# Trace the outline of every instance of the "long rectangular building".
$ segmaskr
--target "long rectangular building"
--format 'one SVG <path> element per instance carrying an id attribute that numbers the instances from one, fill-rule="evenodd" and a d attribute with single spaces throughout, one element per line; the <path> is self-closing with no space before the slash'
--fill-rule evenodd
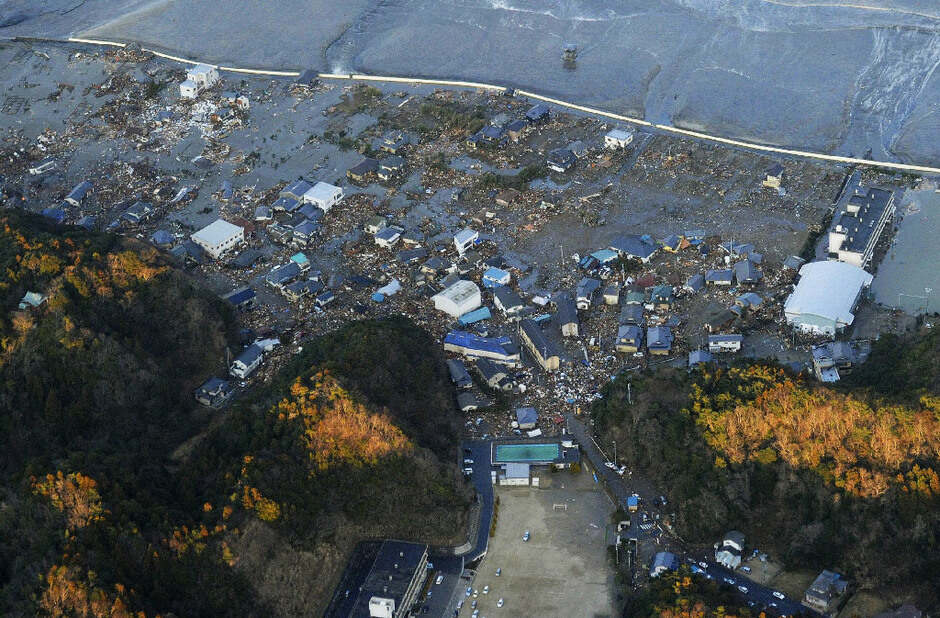
<path id="1" fill-rule="evenodd" d="M 389 540 L 385 540 L 382 544 L 363 583 L 359 588 L 357 598 L 350 616 L 354 618 L 398 618 L 408 615 L 415 603 L 427 576 L 428 545 Z"/>
<path id="2" fill-rule="evenodd" d="M 520 322 L 520 337 L 525 346 L 531 353 L 540 366 L 546 371 L 557 371 L 560 367 L 560 358 L 553 343 L 547 339 L 537 323 L 530 319 L 525 319 Z"/>
<path id="3" fill-rule="evenodd" d="M 444 350 L 458 353 L 464 356 L 474 358 L 485 358 L 511 366 L 517 366 L 520 362 L 520 351 L 518 346 L 507 336 L 491 338 L 482 337 L 465 331 L 451 331 L 445 336 L 443 344 Z"/>
<path id="4" fill-rule="evenodd" d="M 842 204 L 835 216 L 833 225 L 829 232 L 829 258 L 864 268 L 870 263 L 878 240 L 884 228 L 895 212 L 894 191 L 878 188 L 869 188 L 866 193 L 859 186 Z"/>

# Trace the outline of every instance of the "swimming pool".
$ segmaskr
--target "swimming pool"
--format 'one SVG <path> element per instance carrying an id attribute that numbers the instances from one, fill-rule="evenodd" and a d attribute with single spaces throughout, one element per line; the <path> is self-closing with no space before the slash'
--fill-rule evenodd
<path id="1" fill-rule="evenodd" d="M 493 459 L 495 463 L 516 462 L 545 462 L 554 461 L 560 458 L 561 451 L 559 443 L 536 443 L 534 444 L 508 444 L 496 445 Z"/>

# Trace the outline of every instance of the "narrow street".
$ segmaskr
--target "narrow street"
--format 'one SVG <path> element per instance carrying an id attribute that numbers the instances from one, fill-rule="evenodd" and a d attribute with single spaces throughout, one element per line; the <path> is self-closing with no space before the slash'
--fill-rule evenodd
<path id="1" fill-rule="evenodd" d="M 779 616 L 791 616 L 795 615 L 818 616 L 818 613 L 804 606 L 797 600 L 775 597 L 773 589 L 760 585 L 741 575 L 714 563 L 710 550 L 694 550 L 673 534 L 665 534 L 665 529 L 658 525 L 640 524 L 638 513 L 631 513 L 630 518 L 631 524 L 628 536 L 635 538 L 652 538 L 663 531 L 663 550 L 670 549 L 683 562 L 697 566 L 707 578 L 735 587 L 751 607 L 764 608 L 768 614 Z M 599 481 L 603 481 L 611 494 L 616 498 L 618 504 L 627 512 L 627 498 L 635 493 L 639 495 L 643 511 L 649 512 L 653 517 L 647 524 L 654 522 L 659 512 L 657 499 L 664 494 L 650 482 L 633 471 L 624 477 L 604 465 L 609 459 L 605 447 L 612 456 L 613 445 L 599 445 L 594 438 L 591 429 L 571 413 L 566 413 L 568 432 L 577 440 L 583 453 L 589 459 Z M 645 568 L 647 565 L 634 565 L 635 568 Z"/>

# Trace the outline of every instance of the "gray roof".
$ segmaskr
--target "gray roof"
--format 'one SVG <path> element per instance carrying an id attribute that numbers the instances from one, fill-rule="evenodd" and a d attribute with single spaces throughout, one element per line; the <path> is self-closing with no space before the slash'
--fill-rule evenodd
<path id="1" fill-rule="evenodd" d="M 564 295 L 557 298 L 555 302 L 557 307 L 556 319 L 560 325 L 571 324 L 575 324 L 579 323 L 576 305 L 573 300 L 568 295 Z"/>
<path id="2" fill-rule="evenodd" d="M 502 376 L 506 376 L 506 371 L 505 367 L 485 358 L 480 358 L 477 362 L 476 367 L 484 379 L 488 382 L 495 379 L 498 379 Z"/>
<path id="3" fill-rule="evenodd" d="M 635 325 L 623 325 L 618 327 L 617 342 L 626 342 L 638 346 L 642 341 L 642 331 L 640 327 Z"/>
<path id="4" fill-rule="evenodd" d="M 356 598 L 353 608 L 348 615 L 356 618 L 371 616 L 368 605 L 371 598 L 375 596 L 392 599 L 397 607 L 401 606 L 417 570 L 423 566 L 422 562 L 428 547 L 427 545 L 390 540 L 384 540 L 364 581 L 355 592 Z"/>
<path id="5" fill-rule="evenodd" d="M 707 363 L 712 361 L 713 357 L 711 353 L 705 350 L 694 350 L 689 353 L 688 365 L 691 367 L 701 363 Z"/>
<path id="6" fill-rule="evenodd" d="M 298 199 L 302 199 L 303 194 L 311 188 L 312 188 L 312 184 L 303 179 L 299 179 L 286 187 L 278 194 L 283 197 L 292 197 Z"/>
<path id="7" fill-rule="evenodd" d="M 533 407 L 524 407 L 516 409 L 516 419 L 519 424 L 533 424 L 537 422 L 538 416 L 536 409 Z"/>
<path id="8" fill-rule="evenodd" d="M 79 201 L 83 200 L 87 193 L 92 190 L 93 186 L 91 181 L 86 180 L 80 183 L 71 190 L 67 197 Z"/>
<path id="9" fill-rule="evenodd" d="M 525 319 L 520 322 L 520 327 L 540 354 L 545 359 L 558 355 L 554 345 L 550 340 L 548 340 L 536 322 L 530 319 Z"/>
<path id="10" fill-rule="evenodd" d="M 499 300 L 499 304 L 507 311 L 524 306 L 524 302 L 518 294 L 512 289 L 507 286 L 499 286 L 494 289 L 494 296 Z"/>
<path id="11" fill-rule="evenodd" d="M 505 476 L 508 478 L 529 478 L 530 474 L 530 464 L 526 463 L 504 463 L 505 471 Z"/>
<path id="12" fill-rule="evenodd" d="M 870 188 L 866 195 L 852 195 L 847 202 L 859 210 L 853 215 L 845 213 L 839 219 L 839 223 L 845 227 L 847 236 L 843 248 L 862 253 L 866 248 L 877 227 L 877 223 L 888 208 L 893 192 L 884 189 L 876 188 Z"/>
<path id="13" fill-rule="evenodd" d="M 351 168 L 349 168 L 348 172 L 353 175 L 364 175 L 378 170 L 379 164 L 377 160 L 372 158 L 365 158 Z"/>
<path id="14" fill-rule="evenodd" d="M 733 542 L 743 548 L 745 544 L 745 536 L 742 532 L 734 530 L 730 530 L 724 537 L 724 542 Z"/>
<path id="15" fill-rule="evenodd" d="M 725 269 L 717 270 L 713 269 L 706 272 L 705 276 L 705 280 L 709 282 L 732 282 L 734 273 L 731 269 Z"/>
<path id="16" fill-rule="evenodd" d="M 481 406 L 481 403 L 472 392 L 463 391 L 457 394 L 457 403 L 459 409 L 465 411 L 477 408 Z"/>
<path id="17" fill-rule="evenodd" d="M 549 110 L 548 106 L 542 103 L 539 103 L 530 108 L 526 113 L 526 118 L 531 121 L 537 120 L 549 114 Z"/>
<path id="18" fill-rule="evenodd" d="M 458 359 L 447 359 L 447 365 L 452 381 L 457 387 L 462 388 L 472 385 L 472 380 L 463 362 Z"/>
<path id="19" fill-rule="evenodd" d="M 685 284 L 684 288 L 697 292 L 701 290 L 704 285 L 705 281 L 704 275 L 700 274 L 695 274 L 690 277 Z"/>
<path id="20" fill-rule="evenodd" d="M 647 347 L 651 349 L 670 349 L 674 338 L 671 331 L 668 327 L 661 326 L 647 328 Z"/>
<path id="21" fill-rule="evenodd" d="M 263 349 L 256 344 L 252 344 L 236 357 L 235 361 L 239 361 L 246 366 L 251 366 L 255 361 L 263 356 Z"/>
<path id="22" fill-rule="evenodd" d="M 743 341 L 743 334 L 714 334 L 712 335 L 708 335 L 708 343 L 731 342 L 738 342 Z"/>
<path id="23" fill-rule="evenodd" d="M 644 310 L 642 304 L 624 304 L 621 309 L 619 320 L 620 324 L 624 324 L 643 325 L 645 322 L 643 315 L 644 315 Z"/>
<path id="24" fill-rule="evenodd" d="M 751 283 L 759 281 L 762 277 L 762 274 L 750 260 L 745 260 L 734 264 L 734 274 L 739 284 L 742 283 Z"/>
<path id="25" fill-rule="evenodd" d="M 656 244 L 638 235 L 632 234 L 630 235 L 623 235 L 616 238 L 610 243 L 609 248 L 623 255 L 644 259 L 648 259 L 658 248 Z"/>
<path id="26" fill-rule="evenodd" d="M 577 287 L 577 298 L 584 298 L 594 294 L 601 286 L 601 281 L 591 278 L 586 277 L 581 279 Z"/>
<path id="27" fill-rule="evenodd" d="M 292 261 L 274 269 L 268 274 L 266 278 L 269 283 L 278 284 L 282 284 L 300 275 L 301 273 L 301 267 L 296 263 Z"/>

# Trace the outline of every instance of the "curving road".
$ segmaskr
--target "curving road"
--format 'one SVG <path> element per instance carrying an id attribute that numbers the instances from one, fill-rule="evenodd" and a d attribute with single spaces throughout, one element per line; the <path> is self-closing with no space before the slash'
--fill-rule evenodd
<path id="1" fill-rule="evenodd" d="M 819 616 L 820 614 L 804 606 L 800 602 L 787 598 L 781 599 L 773 595 L 774 591 L 715 563 L 707 555 L 690 551 L 680 540 L 675 539 L 670 543 L 678 548 L 677 555 L 690 564 L 695 564 L 706 577 L 733 586 L 751 607 L 764 608 L 768 614 L 780 616 Z M 620 506 L 627 510 L 626 498 L 636 492 L 646 504 L 652 504 L 662 493 L 651 483 L 637 474 L 624 478 L 604 465 L 609 459 L 595 439 L 589 428 L 572 414 L 567 412 L 566 419 L 569 433 L 573 435 L 581 446 L 582 453 L 588 457 L 598 478 L 602 479 L 608 489 L 616 498 Z M 640 526 L 640 521 L 635 512 L 631 517 L 631 535 L 651 537 L 659 535 L 660 529 L 655 525 L 644 531 Z M 746 587 L 746 592 L 742 590 L 738 586 Z"/>

